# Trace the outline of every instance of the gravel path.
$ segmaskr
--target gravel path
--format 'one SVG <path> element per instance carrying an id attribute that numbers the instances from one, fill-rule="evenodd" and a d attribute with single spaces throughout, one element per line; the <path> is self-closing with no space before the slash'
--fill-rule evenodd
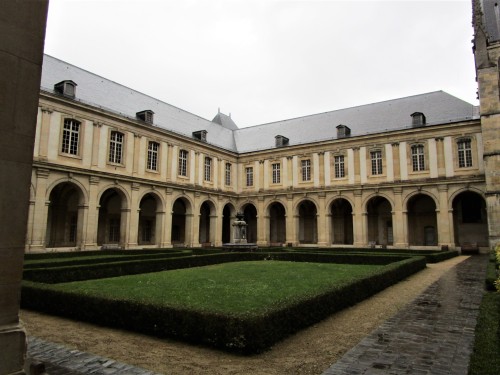
<path id="1" fill-rule="evenodd" d="M 461 256 L 441 263 L 429 265 L 426 269 L 407 279 L 350 308 L 346 309 L 315 325 L 277 344 L 269 351 L 259 355 L 248 357 L 238 356 L 206 348 L 193 346 L 171 340 L 159 339 L 119 330 L 111 329 L 23 310 L 21 316 L 28 334 L 75 349 L 91 353 L 164 374 L 269 374 L 320 374 L 368 334 L 414 299 L 452 267 L 468 258 Z"/>

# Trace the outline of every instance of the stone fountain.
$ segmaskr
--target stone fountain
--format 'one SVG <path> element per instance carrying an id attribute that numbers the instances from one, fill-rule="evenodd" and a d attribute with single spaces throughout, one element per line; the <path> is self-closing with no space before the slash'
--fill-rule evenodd
<path id="1" fill-rule="evenodd" d="M 259 247 L 254 243 L 247 243 L 247 229 L 248 225 L 244 219 L 244 214 L 239 211 L 236 215 L 236 219 L 232 225 L 234 237 L 233 242 L 229 243 L 223 244 L 223 248 L 232 251 L 252 251 L 257 249 Z"/>

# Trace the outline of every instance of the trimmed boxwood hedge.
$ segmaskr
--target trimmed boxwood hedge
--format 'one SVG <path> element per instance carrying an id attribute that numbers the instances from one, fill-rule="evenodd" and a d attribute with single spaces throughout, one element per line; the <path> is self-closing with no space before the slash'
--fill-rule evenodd
<path id="1" fill-rule="evenodd" d="M 352 305 L 425 268 L 425 257 L 411 257 L 379 255 L 333 254 L 307 253 L 232 253 L 137 262 L 118 262 L 110 264 L 103 264 L 54 268 L 45 270 L 30 270 L 28 275 L 33 280 L 49 282 L 69 281 L 105 277 L 129 274 L 208 265 L 228 262 L 270 259 L 306 262 L 325 262 L 386 265 L 384 270 L 342 287 L 333 288 L 327 292 L 299 302 L 286 308 L 273 310 L 265 314 L 257 316 L 234 316 L 143 304 L 136 302 L 99 298 L 77 293 L 57 291 L 49 285 L 31 281 L 23 281 L 21 307 L 104 325 L 127 329 L 163 337 L 171 337 L 194 343 L 207 345 L 247 354 L 261 352 L 285 337 L 325 318 L 335 312 Z"/>

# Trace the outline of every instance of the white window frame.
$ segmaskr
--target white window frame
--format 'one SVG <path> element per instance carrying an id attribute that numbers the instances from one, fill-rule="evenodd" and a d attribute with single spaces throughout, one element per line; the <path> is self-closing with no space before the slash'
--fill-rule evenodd
<path id="1" fill-rule="evenodd" d="M 247 167 L 245 168 L 246 182 L 246 186 L 249 187 L 253 186 L 254 184 L 253 171 L 253 167 Z"/>
<path id="2" fill-rule="evenodd" d="M 301 171 L 302 181 L 311 181 L 311 159 L 305 159 L 301 160 Z"/>
<path id="3" fill-rule="evenodd" d="M 212 158 L 208 157 L 205 157 L 204 160 L 204 180 L 209 182 L 212 181 Z"/>
<path id="4" fill-rule="evenodd" d="M 77 120 L 70 118 L 64 119 L 62 138 L 61 145 L 61 153 L 75 156 L 79 155 L 79 147 L 81 126 L 81 122 Z"/>
<path id="5" fill-rule="evenodd" d="M 380 150 L 372 150 L 374 151 L 370 151 L 371 167 L 372 176 L 373 175 L 382 175 L 383 173 L 383 158 L 382 151 Z"/>
<path id="6" fill-rule="evenodd" d="M 154 171 L 158 171 L 158 165 L 160 144 L 157 142 L 153 141 L 149 141 L 148 144 L 147 165 L 147 169 L 150 170 Z"/>
<path id="7" fill-rule="evenodd" d="M 281 164 L 279 163 L 272 163 L 272 183 L 275 184 L 280 184 L 281 182 Z"/>
<path id="8" fill-rule="evenodd" d="M 425 170 L 425 149 L 424 145 L 420 144 L 416 144 L 418 145 L 412 145 L 411 147 L 411 151 L 412 167 L 414 172 L 423 171 Z"/>
<path id="9" fill-rule="evenodd" d="M 345 178 L 345 159 L 344 155 L 336 155 L 338 156 L 334 156 L 334 168 L 335 178 Z"/>
<path id="10" fill-rule="evenodd" d="M 232 169 L 231 163 L 226 163 L 225 166 L 225 184 L 226 186 L 230 186 L 231 184 L 231 167 Z"/>
<path id="11" fill-rule="evenodd" d="M 469 138 L 462 138 L 457 141 L 458 164 L 459 168 L 468 168 L 473 166 L 472 149 L 472 140 Z"/>
<path id="12" fill-rule="evenodd" d="M 178 162 L 179 160 L 178 171 L 178 175 L 180 176 L 187 177 L 188 175 L 188 164 L 189 152 L 186 150 L 182 149 L 180 150 L 179 151 L 179 155 Z"/>
<path id="13" fill-rule="evenodd" d="M 114 164 L 122 164 L 123 160 L 123 154 L 124 138 L 125 138 L 124 134 L 118 131 L 110 131 L 109 153 L 108 158 L 108 162 Z"/>

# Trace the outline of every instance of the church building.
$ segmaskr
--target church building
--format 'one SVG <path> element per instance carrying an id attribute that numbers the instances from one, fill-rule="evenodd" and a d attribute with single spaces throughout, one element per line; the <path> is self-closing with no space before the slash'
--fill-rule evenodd
<path id="1" fill-rule="evenodd" d="M 247 240 L 261 246 L 344 247 L 373 247 L 433 249 L 469 246 L 490 247 L 500 240 L 500 94 L 499 90 L 500 20 L 498 5 L 492 0 L 473 1 L 474 52 L 480 105 L 476 107 L 445 92 L 439 91 L 242 128 L 228 116 L 220 112 L 210 121 L 50 56 L 44 56 L 33 162 L 30 206 L 26 251 L 120 249 L 218 246 L 232 241 L 232 223 L 241 211 L 248 225 Z"/>

